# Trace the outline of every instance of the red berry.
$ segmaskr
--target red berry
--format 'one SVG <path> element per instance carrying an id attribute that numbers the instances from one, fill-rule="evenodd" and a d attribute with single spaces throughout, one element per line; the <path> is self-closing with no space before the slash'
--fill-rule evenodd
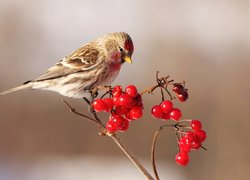
<path id="1" fill-rule="evenodd" d="M 162 118 L 164 120 L 169 120 L 170 118 L 169 114 L 167 113 L 163 113 Z"/>
<path id="2" fill-rule="evenodd" d="M 198 150 L 201 146 L 201 142 L 197 141 L 193 141 L 192 144 L 192 149 Z"/>
<path id="3" fill-rule="evenodd" d="M 113 89 L 112 93 L 113 97 L 120 97 L 118 96 L 122 95 L 122 87 L 120 86 L 115 86 Z"/>
<path id="4" fill-rule="evenodd" d="M 177 95 L 178 99 L 182 102 L 186 101 L 188 98 L 188 93 L 189 92 L 185 91 L 182 93 Z"/>
<path id="5" fill-rule="evenodd" d="M 156 118 L 158 119 L 162 119 L 163 113 L 162 109 L 160 105 L 157 105 L 153 107 L 151 111 L 151 115 Z"/>
<path id="6" fill-rule="evenodd" d="M 132 119 L 137 119 L 141 118 L 143 114 L 142 109 L 142 108 L 138 106 L 134 106 L 130 111 L 130 115 Z"/>
<path id="7" fill-rule="evenodd" d="M 116 106 L 116 107 L 115 111 L 117 115 L 123 115 L 128 113 L 129 111 L 129 109 L 123 106 Z"/>
<path id="8" fill-rule="evenodd" d="M 180 165 L 185 166 L 189 163 L 189 157 L 187 152 L 181 152 L 177 154 L 175 159 L 176 163 Z"/>
<path id="9" fill-rule="evenodd" d="M 129 121 L 126 119 L 124 119 L 119 129 L 119 130 L 123 132 L 128 130 L 129 126 Z"/>
<path id="10" fill-rule="evenodd" d="M 171 101 L 167 100 L 166 100 L 162 102 L 161 105 L 162 111 L 165 113 L 170 113 L 173 109 L 173 103 Z"/>
<path id="11" fill-rule="evenodd" d="M 190 131 L 186 132 L 185 138 L 186 137 L 187 138 L 192 142 L 197 141 L 198 137 L 197 139 L 197 136 L 194 132 Z"/>
<path id="12" fill-rule="evenodd" d="M 202 129 L 202 125 L 200 121 L 198 120 L 192 120 L 191 123 L 191 128 L 196 131 L 201 130 Z"/>
<path id="13" fill-rule="evenodd" d="M 176 93 L 178 94 L 182 94 L 185 90 L 186 91 L 183 85 L 177 83 L 175 84 L 174 85 L 174 86 L 172 90 Z"/>
<path id="14" fill-rule="evenodd" d="M 118 128 L 113 121 L 108 121 L 106 125 L 106 127 L 107 131 L 113 133 L 117 131 L 118 129 Z"/>
<path id="15" fill-rule="evenodd" d="M 101 99 L 95 99 L 97 100 L 93 101 L 92 105 L 95 111 L 100 112 L 100 111 L 104 111 L 108 110 L 108 108 L 105 102 Z"/>
<path id="16" fill-rule="evenodd" d="M 196 135 L 198 139 L 198 141 L 202 142 L 205 141 L 205 140 L 207 136 L 205 131 L 203 130 L 199 130 L 194 132 Z"/>
<path id="17" fill-rule="evenodd" d="M 125 114 L 125 118 L 130 121 L 134 119 L 130 116 L 130 112 L 129 112 Z"/>
<path id="18" fill-rule="evenodd" d="M 176 108 L 175 108 L 170 112 L 169 116 L 170 114 L 170 118 L 176 121 L 177 121 L 181 118 L 182 114 L 180 109 Z"/>
<path id="19" fill-rule="evenodd" d="M 130 85 L 125 88 L 125 93 L 129 95 L 134 98 L 135 97 L 136 97 L 138 93 L 137 94 L 137 89 L 134 85 Z"/>
<path id="20" fill-rule="evenodd" d="M 118 130 L 120 128 L 122 123 L 123 123 L 124 119 L 122 116 L 118 115 L 112 115 L 109 120 L 110 121 L 114 123 Z"/>
<path id="21" fill-rule="evenodd" d="M 114 104 L 113 99 L 109 98 L 105 98 L 102 100 L 106 103 L 107 109 L 106 110 L 107 112 L 111 111 L 114 106 Z"/>
<path id="22" fill-rule="evenodd" d="M 184 137 L 185 137 L 191 141 L 191 147 L 192 149 L 196 149 L 196 150 L 200 148 L 201 147 L 201 143 L 198 138 L 198 136 L 194 133 L 196 132 L 188 131 Z"/>
<path id="23" fill-rule="evenodd" d="M 142 102 L 142 96 L 140 94 L 136 94 L 138 95 L 135 97 L 135 99 L 137 103 L 137 105 L 141 104 Z"/>
<path id="24" fill-rule="evenodd" d="M 119 106 L 119 97 L 113 97 L 113 102 L 115 106 Z"/>
<path id="25" fill-rule="evenodd" d="M 137 106 L 142 108 L 143 110 L 144 108 L 143 103 L 137 103 Z"/>
<path id="26" fill-rule="evenodd" d="M 129 108 L 131 108 L 135 103 L 134 99 L 130 96 L 127 94 L 122 94 L 119 98 L 119 105 L 122 106 Z"/>
<path id="27" fill-rule="evenodd" d="M 184 136 L 184 137 L 181 138 L 179 142 L 179 147 L 181 152 L 182 151 L 189 152 L 192 146 L 192 141 L 189 140 L 191 139 L 189 139 Z"/>

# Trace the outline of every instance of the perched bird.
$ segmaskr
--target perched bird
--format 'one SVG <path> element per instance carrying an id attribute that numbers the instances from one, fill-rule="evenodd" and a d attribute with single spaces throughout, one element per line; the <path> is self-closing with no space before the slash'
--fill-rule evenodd
<path id="1" fill-rule="evenodd" d="M 0 94 L 0 96 L 16 91 L 24 89 L 37 89 L 54 91 L 68 97 L 79 98 L 86 96 L 86 92 L 98 86 L 105 85 L 109 85 L 116 78 L 119 73 L 121 66 L 124 62 L 132 63 L 131 57 L 133 53 L 134 49 L 132 40 L 128 34 L 124 32 L 118 32 L 116 33 L 111 33 L 104 36 L 98 38 L 84 45 L 78 49 L 68 56 L 64 58 L 57 63 L 53 66 L 49 68 L 46 72 L 37 78 L 26 82 L 19 86 L 5 91 Z"/>

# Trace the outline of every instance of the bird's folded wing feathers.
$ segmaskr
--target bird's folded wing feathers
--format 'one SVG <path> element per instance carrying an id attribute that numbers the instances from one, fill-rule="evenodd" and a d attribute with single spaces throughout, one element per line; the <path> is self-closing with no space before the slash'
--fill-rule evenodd
<path id="1" fill-rule="evenodd" d="M 71 54 L 70 56 L 66 57 L 50 68 L 43 74 L 37 78 L 26 82 L 23 84 L 26 84 L 30 82 L 36 82 L 41 81 L 54 79 L 70 75 L 75 73 L 82 72 L 89 70 L 95 67 L 96 67 L 99 54 L 99 51 L 95 48 L 94 48 L 89 45 L 86 45 L 81 47 Z"/>

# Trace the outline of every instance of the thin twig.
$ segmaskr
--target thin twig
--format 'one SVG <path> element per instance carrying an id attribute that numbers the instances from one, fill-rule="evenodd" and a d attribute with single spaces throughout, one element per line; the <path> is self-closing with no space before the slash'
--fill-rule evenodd
<path id="1" fill-rule="evenodd" d="M 163 87 L 170 97 L 170 100 L 173 100 L 173 97 L 166 87 Z"/>
<path id="2" fill-rule="evenodd" d="M 207 151 L 207 147 L 206 149 L 204 146 L 201 146 L 201 148 Z"/>
<path id="3" fill-rule="evenodd" d="M 167 92 L 171 100 L 173 99 L 172 95 L 170 93 L 167 88 L 168 84 L 172 83 L 174 81 L 172 80 L 168 80 L 169 76 L 163 77 L 160 78 L 159 75 L 159 71 L 157 71 L 156 74 L 156 80 L 157 84 L 151 87 L 144 90 L 140 93 L 142 95 L 146 93 L 151 94 L 153 94 L 154 90 L 160 87 L 161 94 L 162 100 L 163 102 L 165 98 L 164 97 L 163 89 Z"/>
<path id="4" fill-rule="evenodd" d="M 111 94 L 111 91 L 110 90 L 106 92 L 101 96 L 101 99 L 105 97 L 107 94 Z"/>
<path id="5" fill-rule="evenodd" d="M 155 158 L 156 143 L 158 136 L 160 132 L 163 128 L 164 127 L 160 127 L 160 129 L 155 132 L 153 139 L 151 150 L 151 160 L 152 166 L 156 180 L 159 180 L 159 178 L 156 165 Z"/>
<path id="6" fill-rule="evenodd" d="M 159 177 L 156 165 L 155 154 L 156 149 L 156 145 L 157 139 L 161 131 L 167 127 L 171 127 L 176 128 L 178 125 L 178 123 L 174 124 L 166 124 L 162 126 L 155 132 L 152 143 L 151 150 L 151 160 L 152 166 L 156 180 L 159 180 Z"/>
<path id="7" fill-rule="evenodd" d="M 97 120 L 90 117 L 84 114 L 82 114 L 76 111 L 75 108 L 74 108 L 71 106 L 69 104 L 66 100 L 62 99 L 62 102 L 67 105 L 67 106 L 70 110 L 70 112 L 71 112 L 88 120 L 93 123 L 97 125 L 101 128 L 103 129 L 104 128 L 105 130 L 105 127 L 98 121 Z"/>
<path id="8" fill-rule="evenodd" d="M 116 134 L 113 134 L 109 136 L 116 142 L 116 143 L 120 148 L 127 156 L 134 164 L 140 171 L 143 174 L 147 177 L 147 179 L 151 180 L 155 180 L 154 179 L 150 174 L 144 167 L 131 151 L 127 150 L 129 149 L 127 148 Z"/>
<path id="9" fill-rule="evenodd" d="M 178 132 L 177 128 L 176 130 L 175 128 L 175 133 L 177 142 L 179 142 L 180 138 Z M 180 147 L 179 143 L 177 143 L 178 147 L 178 151 L 180 151 Z"/>
<path id="10" fill-rule="evenodd" d="M 91 102 L 87 99 L 89 98 L 83 97 L 83 100 L 90 106 L 91 106 Z"/>
<path id="11" fill-rule="evenodd" d="M 163 88 L 161 86 L 160 88 L 162 99 L 162 103 L 165 99 L 163 91 Z"/>
<path id="12" fill-rule="evenodd" d="M 159 87 L 158 83 L 157 85 L 154 86 L 150 88 L 148 88 L 144 90 L 139 94 L 142 95 L 146 93 L 152 94 L 155 89 Z"/>

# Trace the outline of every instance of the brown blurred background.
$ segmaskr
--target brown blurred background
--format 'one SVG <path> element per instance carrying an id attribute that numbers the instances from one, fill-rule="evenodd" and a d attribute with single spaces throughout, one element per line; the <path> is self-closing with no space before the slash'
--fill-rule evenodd
<path id="1" fill-rule="evenodd" d="M 123 31 L 129 32 L 135 43 L 134 64 L 130 65 L 126 64 L 114 84 L 136 84 L 140 90 L 153 84 L 155 72 L 159 70 L 164 75 L 169 75 L 177 81 L 185 80 L 190 93 L 190 100 L 186 103 L 176 105 L 183 109 L 184 118 L 190 118 L 201 119 L 209 135 L 205 145 L 210 150 L 191 153 L 191 162 L 187 168 L 178 167 L 175 163 L 174 158 L 177 151 L 174 133 L 170 131 L 162 134 L 159 139 L 157 159 L 161 179 L 191 180 L 250 179 L 250 148 L 249 141 L 250 113 L 249 109 L 250 105 L 250 1 L 244 0 L 219 0 L 215 1 L 203 0 L 176 1 L 172 0 L 165 1 L 161 0 L 154 1 L 112 0 L 103 1 L 91 0 L 52 1 L 48 0 L 0 0 L 0 92 L 39 75 L 47 68 L 77 48 L 84 43 L 108 32 Z M 35 91 L 23 91 L 0 98 L 0 180 L 38 180 L 51 179 L 55 180 L 102 179 L 145 179 L 109 138 L 97 136 L 98 129 L 92 124 L 69 113 L 67 108 L 61 102 L 62 96 L 51 92 Z M 150 147 L 153 133 L 163 123 L 150 117 L 149 111 L 151 106 L 159 102 L 159 96 L 148 96 L 144 99 L 145 109 L 145 118 L 132 124 L 128 132 L 120 135 L 128 146 L 146 165 L 150 170 Z M 79 111 L 87 113 L 87 109 L 81 100 L 68 99 Z"/>

